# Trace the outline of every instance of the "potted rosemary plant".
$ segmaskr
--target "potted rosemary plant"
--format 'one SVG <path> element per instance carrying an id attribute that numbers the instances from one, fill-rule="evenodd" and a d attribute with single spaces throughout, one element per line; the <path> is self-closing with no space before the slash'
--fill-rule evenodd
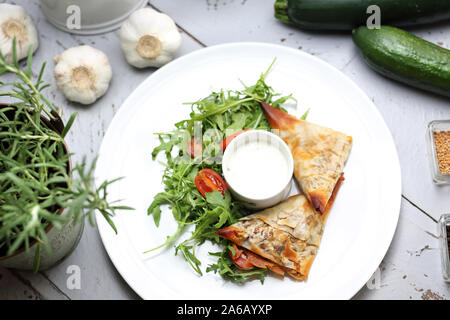
<path id="1" fill-rule="evenodd" d="M 45 62 L 42 66 L 36 80 L 32 80 L 32 49 L 30 49 L 26 65 L 22 69 L 16 56 L 16 44 L 14 40 L 11 64 L 0 52 L 0 75 L 11 72 L 17 80 L 10 83 L 0 82 L 0 97 L 8 97 L 9 103 L 0 105 L 0 266 L 33 271 L 46 269 L 54 265 L 71 253 L 81 236 L 85 217 L 94 225 L 94 213 L 97 209 L 109 223 L 113 229 L 117 232 L 111 218 L 117 210 L 129 210 L 129 207 L 116 205 L 107 200 L 107 187 L 115 181 L 106 181 L 98 187 L 94 187 L 93 178 L 95 160 L 91 166 L 86 165 L 85 161 L 72 167 L 69 150 L 64 139 L 75 119 L 76 113 L 72 114 L 65 125 L 61 119 L 61 114 L 43 94 L 43 90 L 49 86 L 42 79 L 45 67 Z"/>

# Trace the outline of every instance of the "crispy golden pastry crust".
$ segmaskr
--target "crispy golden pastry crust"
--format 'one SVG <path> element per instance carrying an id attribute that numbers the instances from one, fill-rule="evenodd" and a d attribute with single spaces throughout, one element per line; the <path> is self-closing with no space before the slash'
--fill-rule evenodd
<path id="1" fill-rule="evenodd" d="M 323 213 L 325 210 L 336 184 L 341 176 L 352 145 L 352 137 L 348 136 L 343 133 L 299 119 L 263 102 L 261 104 L 272 129 L 276 129 L 276 133 L 284 140 L 289 147 L 292 153 L 294 161 L 294 175 L 303 191 L 318 212 Z"/>
<path id="2" fill-rule="evenodd" d="M 342 177 L 338 182 L 324 214 L 318 213 L 310 204 L 307 198 L 301 194 L 293 196 L 273 207 L 245 217 L 229 227 L 219 230 L 217 234 L 254 253 L 277 264 L 292 277 L 298 280 L 306 280 L 320 243 L 326 219 L 342 180 Z"/>

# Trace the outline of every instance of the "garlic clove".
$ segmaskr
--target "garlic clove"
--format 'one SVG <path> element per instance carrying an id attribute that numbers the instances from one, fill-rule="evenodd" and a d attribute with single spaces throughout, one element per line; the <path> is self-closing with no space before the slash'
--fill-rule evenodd
<path id="1" fill-rule="evenodd" d="M 131 15 L 128 20 L 131 24 L 139 36 L 143 36 L 149 32 L 157 35 L 161 35 L 167 32 L 172 31 L 176 28 L 174 21 L 167 15 L 156 11 L 156 10 L 146 7 L 148 8 L 143 8 L 136 11 Z"/>
<path id="2" fill-rule="evenodd" d="M 162 35 L 160 39 L 164 44 L 164 50 L 168 53 L 176 52 L 179 49 L 180 45 L 180 35 L 178 31 L 178 30 L 170 32 L 169 32 Z"/>
<path id="3" fill-rule="evenodd" d="M 91 104 L 96 101 L 99 97 L 103 96 L 107 90 L 112 76 L 112 70 L 107 56 L 101 50 L 85 45 L 68 49 L 54 59 L 56 64 L 54 71 L 54 76 L 58 89 L 63 92 L 67 99 L 71 101 L 78 102 L 82 104 Z"/>
<path id="4" fill-rule="evenodd" d="M 168 16 L 158 12 L 150 8 L 144 8 L 134 12 L 122 25 L 120 32 L 120 44 L 128 63 L 138 68 L 153 67 L 159 67 L 172 60 L 175 53 L 179 48 L 181 43 L 181 37 L 173 20 Z"/>
<path id="5" fill-rule="evenodd" d="M 2 3 L 0 6 L 0 50 L 6 58 L 7 62 L 12 62 L 12 49 L 14 36 L 16 40 L 17 59 L 20 60 L 28 56 L 28 54 L 31 46 L 34 52 L 36 51 L 39 45 L 38 34 L 31 18 L 27 14 L 23 7 L 16 5 Z"/>

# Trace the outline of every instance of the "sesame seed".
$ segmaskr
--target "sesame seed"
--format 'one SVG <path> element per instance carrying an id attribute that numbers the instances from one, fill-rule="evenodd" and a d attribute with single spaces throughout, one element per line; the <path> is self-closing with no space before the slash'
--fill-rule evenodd
<path id="1" fill-rule="evenodd" d="M 450 131 L 433 131 L 435 147 L 439 170 L 440 170 L 441 174 L 450 174 Z"/>

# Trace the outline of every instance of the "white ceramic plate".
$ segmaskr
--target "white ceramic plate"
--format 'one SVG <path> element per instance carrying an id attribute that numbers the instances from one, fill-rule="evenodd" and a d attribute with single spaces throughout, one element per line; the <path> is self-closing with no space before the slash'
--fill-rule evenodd
<path id="1" fill-rule="evenodd" d="M 395 231 L 399 215 L 401 195 L 401 178 L 398 157 L 390 132 L 373 103 L 355 84 L 339 71 L 321 60 L 301 51 L 280 46 L 260 43 L 232 43 L 199 50 L 173 61 L 150 76 L 128 97 L 113 120 L 103 140 L 96 172 L 97 182 L 121 176 L 127 177 L 111 187 L 110 199 L 124 199 L 124 203 L 137 209 L 133 212 L 122 211 L 113 219 L 119 231 L 117 236 L 100 216 L 97 220 L 101 236 L 111 260 L 125 280 L 144 299 L 349 299 L 364 286 L 381 262 L 389 246 Z M 353 135 L 354 144 L 344 171 L 346 177 L 328 219 L 319 251 L 306 282 L 296 282 L 287 277 L 283 280 L 269 276 L 263 286 L 258 280 L 241 285 L 223 281 L 219 275 L 207 272 L 200 278 L 180 256 L 175 256 L 173 246 L 151 254 L 142 253 L 160 244 L 177 227 L 169 210 L 163 211 L 160 227 L 156 228 L 146 211 L 155 194 L 163 190 L 161 182 L 163 166 L 151 159 L 152 149 L 159 144 L 153 133 L 171 131 L 175 122 L 189 117 L 190 107 L 181 103 L 198 100 L 214 90 L 243 88 L 239 80 L 252 85 L 275 58 L 277 59 L 266 80 L 276 91 L 285 94 L 292 93 L 298 101 L 297 110 L 289 110 L 298 116 L 311 107 L 308 120 Z M 206 243 L 198 252 L 204 270 L 214 260 L 207 252 L 220 250 Z"/>

